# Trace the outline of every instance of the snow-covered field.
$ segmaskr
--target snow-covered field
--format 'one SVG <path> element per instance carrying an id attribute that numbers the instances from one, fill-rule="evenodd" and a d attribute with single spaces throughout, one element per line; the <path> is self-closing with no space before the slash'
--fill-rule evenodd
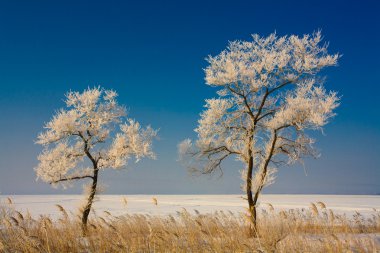
<path id="1" fill-rule="evenodd" d="M 113 215 L 134 214 L 144 214 L 161 215 L 174 214 L 184 208 L 190 212 L 197 210 L 202 213 L 209 213 L 219 210 L 236 212 L 244 212 L 247 204 L 242 195 L 100 195 L 94 205 L 95 212 L 101 215 L 106 211 L 110 211 Z M 337 213 L 345 213 L 350 216 L 357 211 L 366 216 L 371 215 L 374 208 L 380 211 L 380 196 L 370 195 L 275 195 L 267 194 L 261 196 L 260 207 L 267 208 L 266 202 L 272 204 L 276 210 L 304 208 L 308 208 L 311 202 L 316 202 L 321 201 L 325 203 L 328 209 L 331 209 Z M 79 195 L 0 195 L 0 200 L 2 204 L 7 203 L 7 197 L 12 198 L 14 209 L 24 212 L 29 211 L 32 216 L 47 215 L 53 218 L 57 218 L 60 214 L 56 204 L 62 205 L 65 209 L 75 214 L 86 197 Z M 154 204 L 152 198 L 156 198 L 158 202 L 158 206 Z M 123 199 L 127 199 L 127 205 Z"/>

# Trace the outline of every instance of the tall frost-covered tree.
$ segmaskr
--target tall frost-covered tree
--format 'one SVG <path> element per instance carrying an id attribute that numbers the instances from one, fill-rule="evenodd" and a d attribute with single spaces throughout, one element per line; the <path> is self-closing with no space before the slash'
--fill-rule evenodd
<path id="1" fill-rule="evenodd" d="M 143 128 L 135 120 L 126 118 L 126 111 L 124 107 L 119 105 L 116 100 L 117 95 L 115 91 L 98 88 L 86 89 L 83 93 L 69 91 L 66 95 L 66 109 L 59 110 L 45 126 L 45 131 L 39 134 L 37 143 L 43 145 L 43 151 L 38 157 L 39 163 L 35 170 L 38 178 L 53 185 L 61 184 L 66 185 L 74 180 L 87 179 L 91 181 L 88 188 L 88 197 L 82 211 L 82 222 L 84 233 L 86 230 L 88 217 L 96 194 L 99 172 L 106 169 L 123 169 L 130 158 L 134 158 L 138 161 L 145 157 L 154 159 L 155 155 L 152 149 L 152 141 L 158 132 L 150 127 Z"/>
<path id="2" fill-rule="evenodd" d="M 201 113 L 201 117 L 195 130 L 198 135 L 197 141 L 193 142 L 189 139 L 183 141 L 179 146 L 180 157 L 190 169 L 207 174 L 220 169 L 223 162 L 227 157 L 234 156 L 245 165 L 242 175 L 248 203 L 252 225 L 252 233 L 256 228 L 258 198 L 263 188 L 274 181 L 276 171 L 279 166 L 296 162 L 307 156 L 318 156 L 313 146 L 314 140 L 307 133 L 311 130 L 320 130 L 334 114 L 333 110 L 339 105 L 339 99 L 335 92 L 326 91 L 323 85 L 323 79 L 317 75 L 323 68 L 336 65 L 339 55 L 327 53 L 327 44 L 321 44 L 321 33 L 317 32 L 312 35 L 278 37 L 275 33 L 263 38 L 256 34 L 252 36 L 252 41 L 238 41 L 230 42 L 228 47 L 218 55 L 208 57 L 209 66 L 205 70 L 205 78 L 207 85 L 218 88 L 216 98 L 206 100 L 205 110 Z"/>

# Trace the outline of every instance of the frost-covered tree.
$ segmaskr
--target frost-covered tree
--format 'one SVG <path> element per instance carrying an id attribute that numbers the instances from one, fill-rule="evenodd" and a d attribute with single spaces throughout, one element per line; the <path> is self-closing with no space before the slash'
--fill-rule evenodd
<path id="1" fill-rule="evenodd" d="M 281 165 L 293 163 L 300 160 L 306 156 L 318 156 L 313 147 L 314 140 L 306 134 L 306 130 L 317 130 L 322 128 L 334 114 L 333 110 L 338 106 L 339 99 L 336 93 L 326 91 L 323 85 L 323 79 L 317 76 L 324 67 L 337 65 L 339 54 L 327 54 L 327 44 L 321 44 L 321 33 L 317 32 L 312 35 L 279 37 L 274 34 L 264 38 L 254 34 L 252 41 L 238 41 L 230 42 L 228 48 L 215 57 L 208 57 L 209 66 L 205 70 L 205 79 L 207 84 L 218 89 L 216 98 L 206 100 L 205 110 L 201 113 L 201 117 L 195 130 L 198 135 L 197 139 L 194 143 L 189 139 L 183 141 L 179 146 L 180 157 L 191 170 L 199 171 L 205 174 L 221 169 L 222 162 L 229 156 L 234 156 L 246 166 L 242 172 L 249 208 L 252 225 L 252 230 L 256 229 L 256 210 L 259 196 L 263 188 L 273 182 L 277 168 Z"/>
<path id="2" fill-rule="evenodd" d="M 126 111 L 124 107 L 119 105 L 116 100 L 117 92 L 110 90 L 104 90 L 99 87 L 85 90 L 83 93 L 75 92 L 66 93 L 66 109 L 60 109 L 45 126 L 45 131 L 39 134 L 37 143 L 43 145 L 44 150 L 38 157 L 39 163 L 35 170 L 38 178 L 53 185 L 63 184 L 65 186 L 72 181 L 82 179 L 90 179 L 92 183 L 88 184 L 88 198 L 83 208 L 82 221 L 84 232 L 86 231 L 87 221 L 96 192 L 99 172 L 106 169 L 123 169 L 130 158 L 135 158 L 137 162 L 142 158 L 146 157 L 154 159 L 155 155 L 152 149 L 152 141 L 158 132 L 150 127 L 143 128 L 135 120 L 126 118 Z"/>

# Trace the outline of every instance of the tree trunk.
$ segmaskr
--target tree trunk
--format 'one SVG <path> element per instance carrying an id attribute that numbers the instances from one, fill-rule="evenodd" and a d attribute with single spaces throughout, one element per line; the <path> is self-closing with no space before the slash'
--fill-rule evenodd
<path id="1" fill-rule="evenodd" d="M 264 186 L 265 179 L 267 175 L 268 167 L 269 164 L 273 155 L 274 150 L 277 139 L 277 133 L 275 130 L 273 139 L 270 147 L 270 151 L 268 156 L 265 161 L 264 166 L 264 168 L 261 175 L 261 181 L 255 192 L 254 196 L 252 198 L 252 193 L 251 189 L 252 185 L 252 176 L 253 158 L 251 155 L 248 165 L 247 185 L 247 193 L 249 206 L 251 217 L 252 226 L 251 229 L 251 234 L 253 231 L 253 235 L 256 236 L 258 235 L 257 224 L 257 212 L 256 207 L 258 200 L 260 194 Z M 249 185 L 250 188 L 248 188 Z M 248 178 L 249 175 L 249 180 Z"/>
<path id="2" fill-rule="evenodd" d="M 251 236 L 256 236 L 257 234 L 257 220 L 256 203 L 253 198 L 252 191 L 252 184 L 253 164 L 253 158 L 251 155 L 248 162 L 246 185 L 246 191 L 249 209 L 250 217 L 250 222 L 251 222 L 250 226 L 250 230 L 249 232 Z"/>
<path id="3" fill-rule="evenodd" d="M 91 208 L 96 192 L 97 183 L 98 175 L 98 168 L 94 169 L 94 173 L 93 180 L 89 197 L 88 198 L 86 206 L 84 208 L 82 216 L 82 229 L 83 235 L 86 235 L 87 231 L 87 226 L 88 218 Z"/>

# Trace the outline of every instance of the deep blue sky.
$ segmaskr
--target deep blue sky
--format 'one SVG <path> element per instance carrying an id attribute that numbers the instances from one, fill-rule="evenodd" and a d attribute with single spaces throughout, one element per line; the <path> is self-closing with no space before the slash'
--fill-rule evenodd
<path id="1" fill-rule="evenodd" d="M 1 0 L 0 5 L 0 105 L 1 112 L 0 131 L 0 193 L 5 194 L 72 193 L 81 191 L 80 183 L 75 187 L 65 191 L 53 189 L 43 182 L 36 182 L 33 168 L 37 163 L 36 157 L 42 148 L 33 142 L 43 125 L 63 103 L 64 93 L 70 90 L 80 90 L 97 85 L 115 89 L 120 95 L 119 101 L 130 109 L 130 116 L 144 123 L 160 129 L 161 140 L 154 145 L 159 159 L 155 161 L 144 160 L 125 171 L 105 173 L 100 176 L 106 187 L 106 193 L 130 194 L 135 193 L 159 194 L 204 193 L 240 193 L 240 163 L 230 161 L 225 168 L 225 175 L 221 178 L 215 177 L 195 178 L 188 176 L 186 170 L 177 163 L 176 143 L 187 137 L 195 138 L 194 129 L 205 99 L 214 96 L 215 90 L 205 85 L 203 69 L 206 65 L 204 58 L 210 54 L 215 55 L 225 48 L 229 40 L 248 39 L 252 33 L 267 35 L 275 31 L 280 35 L 310 33 L 321 28 L 326 41 L 330 41 L 330 51 L 343 54 L 338 67 L 331 68 L 323 73 L 328 76 L 326 86 L 339 92 L 342 98 L 337 117 L 325 129 L 325 135 L 316 134 L 322 155 L 321 159 L 306 161 L 307 177 L 301 166 L 281 168 L 276 184 L 268 188 L 266 192 L 279 193 L 336 193 L 373 194 L 380 193 L 380 107 L 379 84 L 380 34 L 379 1 L 177 1 L 11 1 Z"/>

